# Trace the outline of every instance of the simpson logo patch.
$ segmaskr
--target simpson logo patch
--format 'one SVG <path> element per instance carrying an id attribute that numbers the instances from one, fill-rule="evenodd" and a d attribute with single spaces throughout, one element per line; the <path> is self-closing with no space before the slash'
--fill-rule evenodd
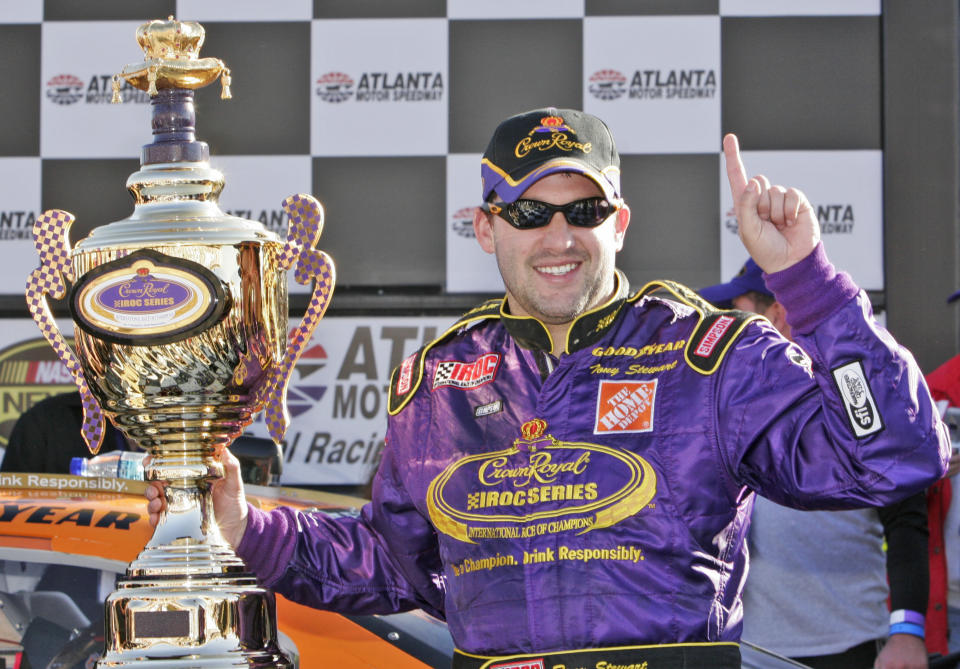
<path id="1" fill-rule="evenodd" d="M 506 663 L 491 665 L 488 669 L 545 669 L 544 661 L 541 657 L 537 659 L 518 661 L 513 661 Z"/>
<path id="2" fill-rule="evenodd" d="M 855 435 L 860 439 L 883 429 L 883 423 L 875 402 L 861 362 L 854 361 L 831 371 L 841 395 L 850 423 Z"/>
<path id="3" fill-rule="evenodd" d="M 695 355 L 706 358 L 710 356 L 716 346 L 724 334 L 730 327 L 734 323 L 735 319 L 729 316 L 721 316 L 716 321 L 709 329 L 694 351 Z"/>
<path id="4" fill-rule="evenodd" d="M 396 395 L 405 395 L 410 389 L 411 385 L 413 368 L 416 360 L 416 355 L 412 355 L 402 362 L 397 382 L 396 391 Z"/>
<path id="5" fill-rule="evenodd" d="M 495 378 L 500 360 L 500 353 L 486 353 L 472 362 L 450 361 L 445 361 L 438 364 L 434 378 L 433 390 L 442 387 L 451 386 L 463 389 L 475 388 L 490 382 Z"/>
<path id="6" fill-rule="evenodd" d="M 652 432 L 654 421 L 654 409 L 657 379 L 638 381 L 601 381 L 599 385 L 596 420 L 594 434 L 601 434 L 615 432 Z"/>
<path id="7" fill-rule="evenodd" d="M 501 412 L 503 409 L 503 401 L 498 399 L 496 401 L 483 405 L 475 407 L 474 412 L 475 419 Z"/>

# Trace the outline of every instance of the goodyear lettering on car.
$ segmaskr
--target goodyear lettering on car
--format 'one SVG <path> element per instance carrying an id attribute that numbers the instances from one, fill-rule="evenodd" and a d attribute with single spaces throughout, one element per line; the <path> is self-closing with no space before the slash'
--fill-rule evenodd
<path id="1" fill-rule="evenodd" d="M 93 508 L 74 508 L 56 505 L 42 505 L 7 502 L 0 505 L 0 523 L 9 523 L 17 521 L 29 524 L 59 525 L 66 523 L 72 523 L 80 527 L 114 528 L 122 530 L 129 530 L 131 525 L 142 517 L 140 514 L 117 510 L 99 511 Z"/>

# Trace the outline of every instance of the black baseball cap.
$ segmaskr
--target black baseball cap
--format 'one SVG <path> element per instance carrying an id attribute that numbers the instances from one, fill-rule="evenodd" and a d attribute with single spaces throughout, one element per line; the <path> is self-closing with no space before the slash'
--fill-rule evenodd
<path id="1" fill-rule="evenodd" d="M 506 203 L 514 202 L 531 185 L 547 175 L 558 172 L 573 172 L 582 174 L 596 182 L 608 200 L 615 202 L 621 200 L 620 179 L 620 159 L 610 130 L 601 119 L 582 111 L 550 107 L 528 111 L 503 120 L 496 129 L 484 153 L 481 165 L 482 198 L 485 202 L 494 191 Z"/>

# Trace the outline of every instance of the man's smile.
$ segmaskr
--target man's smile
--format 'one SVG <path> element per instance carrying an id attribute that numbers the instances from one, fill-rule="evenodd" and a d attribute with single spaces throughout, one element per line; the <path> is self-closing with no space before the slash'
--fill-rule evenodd
<path id="1" fill-rule="evenodd" d="M 535 271 L 555 276 L 560 276 L 570 272 L 577 268 L 579 264 L 577 261 L 558 265 L 546 265 L 536 266 Z"/>

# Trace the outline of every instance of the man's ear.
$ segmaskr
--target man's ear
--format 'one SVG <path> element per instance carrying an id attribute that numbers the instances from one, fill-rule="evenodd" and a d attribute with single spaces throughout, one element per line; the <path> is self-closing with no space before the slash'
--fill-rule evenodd
<path id="1" fill-rule="evenodd" d="M 785 307 L 780 302 L 774 302 L 765 312 L 764 314 L 777 330 L 786 336 L 790 340 L 790 328 L 786 320 L 787 313 Z"/>
<path id="2" fill-rule="evenodd" d="M 623 247 L 625 234 L 630 222 L 631 212 L 628 205 L 625 202 L 618 211 L 615 226 L 616 251 L 619 252 Z"/>
<path id="3" fill-rule="evenodd" d="M 482 249 L 486 252 L 492 254 L 495 252 L 495 247 L 492 228 L 493 224 L 492 217 L 490 216 L 479 207 L 476 207 L 474 211 L 473 226 L 476 238 Z"/>

